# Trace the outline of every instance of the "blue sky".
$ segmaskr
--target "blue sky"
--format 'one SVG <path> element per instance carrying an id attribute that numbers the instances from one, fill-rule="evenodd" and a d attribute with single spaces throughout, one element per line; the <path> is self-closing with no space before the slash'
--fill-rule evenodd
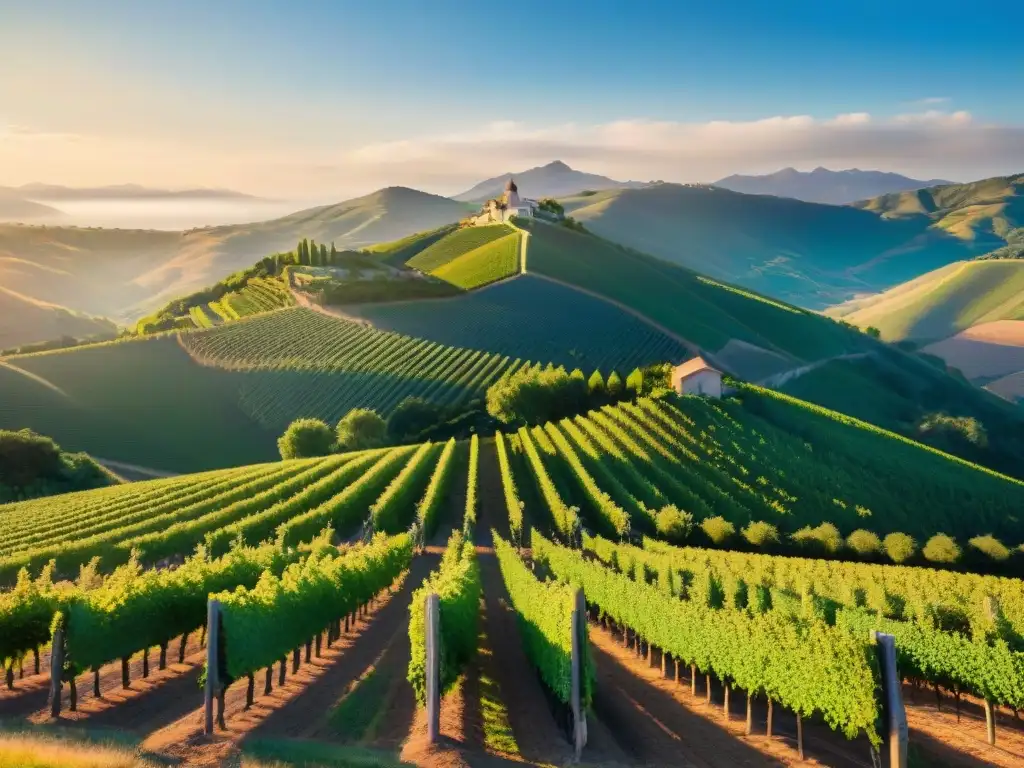
<path id="1" fill-rule="evenodd" d="M 1024 155 L 1024 52 L 1019 33 L 1024 14 L 1011 3 L 891 2 L 585 2 L 490 4 L 443 0 L 352 2 L 36 0 L 0 6 L 0 185 L 40 180 L 58 183 L 150 183 L 314 190 L 317 195 L 358 193 L 383 183 L 402 183 L 451 193 L 475 178 L 562 157 L 572 165 L 621 176 L 705 182 L 732 172 L 762 172 L 784 166 L 872 166 L 924 175 L 963 178 L 1024 170 L 1007 166 Z"/>

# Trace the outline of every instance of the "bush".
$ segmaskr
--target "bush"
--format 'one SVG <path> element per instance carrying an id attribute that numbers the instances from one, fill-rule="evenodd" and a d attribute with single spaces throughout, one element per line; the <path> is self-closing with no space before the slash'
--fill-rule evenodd
<path id="1" fill-rule="evenodd" d="M 779 542 L 779 533 L 777 527 L 772 524 L 762 521 L 757 521 L 749 524 L 742 532 L 744 537 L 751 545 L 761 548 L 767 548 Z"/>
<path id="2" fill-rule="evenodd" d="M 606 392 L 606 388 L 603 376 L 602 375 L 599 370 L 595 370 L 588 380 L 587 387 L 588 394 L 592 397 L 596 398 L 604 396 Z"/>
<path id="3" fill-rule="evenodd" d="M 922 551 L 923 556 L 929 561 L 939 563 L 953 563 L 957 561 L 961 554 L 961 550 L 953 538 L 945 534 L 940 533 L 933 536 L 929 539 Z"/>
<path id="4" fill-rule="evenodd" d="M 683 543 L 690 535 L 693 528 L 693 516 L 689 513 L 679 510 L 675 505 L 669 505 L 662 508 L 656 515 L 656 525 L 659 535 L 666 540 L 675 543 Z"/>
<path id="5" fill-rule="evenodd" d="M 888 557 L 895 563 L 903 563 L 914 555 L 917 549 L 917 544 L 913 537 L 903 533 L 891 533 L 883 539 L 882 546 Z"/>
<path id="6" fill-rule="evenodd" d="M 543 370 L 523 369 L 498 381 L 488 389 L 486 397 L 488 413 L 496 419 L 506 424 L 533 425 L 556 420 L 585 410 L 587 403 L 585 386 L 581 376 L 567 374 L 563 368 L 555 369 L 549 368 Z"/>
<path id="7" fill-rule="evenodd" d="M 617 400 L 621 398 L 623 393 L 623 382 L 617 371 L 613 370 L 609 376 L 606 383 L 606 390 L 608 397 L 614 400 Z"/>
<path id="8" fill-rule="evenodd" d="M 699 526 L 714 545 L 720 545 L 735 534 L 735 525 L 719 515 L 704 519 Z"/>
<path id="9" fill-rule="evenodd" d="M 793 540 L 802 545 L 810 546 L 831 554 L 835 553 L 842 548 L 844 541 L 838 529 L 834 524 L 826 522 L 816 527 L 806 526 L 792 535 Z"/>
<path id="10" fill-rule="evenodd" d="M 877 554 L 882 551 L 882 542 L 876 533 L 862 529 L 858 529 L 853 532 L 847 537 L 846 542 L 847 546 L 857 554 L 862 557 L 869 557 Z"/>
<path id="11" fill-rule="evenodd" d="M 635 368 L 628 376 L 626 380 L 626 390 L 629 396 L 634 398 L 639 396 L 643 392 L 644 382 L 643 372 L 639 368 Z"/>
<path id="12" fill-rule="evenodd" d="M 998 561 L 1003 561 L 1009 558 L 1011 553 L 1010 550 L 991 534 L 984 536 L 977 536 L 969 540 L 968 544 L 976 550 L 986 555 L 993 560 Z"/>
<path id="13" fill-rule="evenodd" d="M 30 485 L 42 478 L 52 478 L 60 473 L 62 466 L 59 446 L 50 438 L 39 435 L 26 429 L 17 432 L 0 430 L 0 484 L 16 488 Z"/>
<path id="14" fill-rule="evenodd" d="M 386 425 L 384 421 L 375 411 L 366 409 L 353 409 L 340 420 L 336 429 L 336 436 L 338 449 L 348 451 L 361 450 L 380 447 L 384 442 L 386 434 Z"/>
<path id="15" fill-rule="evenodd" d="M 405 441 L 418 436 L 442 420 L 442 412 L 440 408 L 420 398 L 408 397 L 400 403 L 387 419 L 386 426 L 386 432 L 389 439 L 396 443 Z"/>
<path id="16" fill-rule="evenodd" d="M 326 423 L 318 419 L 299 419 L 292 422 L 278 441 L 278 447 L 282 459 L 308 458 L 328 455 L 333 452 L 335 445 L 335 433 Z"/>
<path id="17" fill-rule="evenodd" d="M 978 419 L 971 417 L 954 417 L 946 414 L 938 413 L 928 415 L 922 419 L 917 428 L 920 437 L 930 443 L 951 451 L 962 450 L 969 447 L 977 449 L 983 449 L 988 447 L 988 436 L 986 428 Z"/>

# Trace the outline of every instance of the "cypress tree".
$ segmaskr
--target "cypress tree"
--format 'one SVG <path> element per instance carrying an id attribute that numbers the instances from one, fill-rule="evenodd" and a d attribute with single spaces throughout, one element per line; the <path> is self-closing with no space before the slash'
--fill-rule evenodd
<path id="1" fill-rule="evenodd" d="M 330 263 L 333 265 L 337 264 L 337 257 L 338 253 L 334 243 L 332 240 L 330 251 Z"/>
<path id="2" fill-rule="evenodd" d="M 603 397 L 606 392 L 604 379 L 599 370 L 595 370 L 588 381 L 588 394 L 592 397 Z"/>
<path id="3" fill-rule="evenodd" d="M 325 266 L 328 262 L 328 253 L 327 249 L 326 244 L 321 243 L 320 248 L 320 264 Z"/>
<path id="4" fill-rule="evenodd" d="M 613 370 L 609 376 L 606 383 L 606 389 L 609 397 L 615 400 L 619 399 L 621 397 L 623 389 L 623 383 L 621 378 L 617 372 Z"/>

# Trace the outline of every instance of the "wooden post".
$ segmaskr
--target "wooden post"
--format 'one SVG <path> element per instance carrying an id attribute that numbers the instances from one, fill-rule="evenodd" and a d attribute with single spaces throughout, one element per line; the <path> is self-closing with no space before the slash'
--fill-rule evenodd
<path id="1" fill-rule="evenodd" d="M 248 680 L 245 709 L 248 710 L 253 705 L 255 688 L 255 679 L 253 674 L 251 671 L 248 675 Z"/>
<path id="2" fill-rule="evenodd" d="M 282 686 L 286 684 L 286 666 L 287 662 L 286 658 L 280 658 L 278 686 Z"/>
<path id="3" fill-rule="evenodd" d="M 680 673 L 679 662 L 678 658 L 674 658 L 674 679 L 677 686 L 680 682 Z"/>
<path id="4" fill-rule="evenodd" d="M 34 674 L 40 674 L 40 655 L 38 646 L 33 648 L 34 662 Z"/>
<path id="5" fill-rule="evenodd" d="M 697 693 L 697 686 L 696 667 L 695 663 L 690 665 L 691 671 L 691 676 L 690 680 L 691 684 L 691 695 L 696 697 Z"/>
<path id="6" fill-rule="evenodd" d="M 902 698 L 901 680 L 897 668 L 894 635 L 872 631 L 870 636 L 876 647 L 879 658 L 882 675 L 883 699 L 883 712 L 889 756 L 888 768 L 907 768 L 908 728 L 905 709 Z"/>
<path id="7" fill-rule="evenodd" d="M 292 671 L 293 676 L 299 671 L 301 658 L 301 652 L 299 647 L 297 647 L 293 650 Z"/>
<path id="8" fill-rule="evenodd" d="M 667 661 L 666 656 L 664 649 L 662 649 L 661 654 L 661 676 L 664 680 L 666 673 L 666 665 Z"/>
<path id="9" fill-rule="evenodd" d="M 322 650 L 322 633 L 318 632 L 315 638 L 315 656 L 320 659 Z"/>
<path id="10" fill-rule="evenodd" d="M 130 661 L 129 657 L 121 657 L 121 666 L 122 688 L 127 690 L 130 686 L 130 669 L 129 667 Z"/>
<path id="11" fill-rule="evenodd" d="M 587 726 L 582 699 L 582 688 L 584 669 L 584 658 L 587 640 L 586 605 L 583 590 L 577 590 L 575 596 L 575 607 L 571 618 L 572 642 L 571 664 L 572 680 L 570 703 L 573 720 L 573 739 L 575 758 L 578 763 L 587 740 Z"/>
<path id="12" fill-rule="evenodd" d="M 93 668 L 93 695 L 97 698 L 101 698 L 100 679 L 100 671 L 98 666 Z"/>
<path id="13" fill-rule="evenodd" d="M 62 678 L 64 662 L 64 631 L 61 627 L 54 632 L 52 640 L 50 666 L 51 683 L 50 688 L 50 714 L 52 718 L 56 718 L 60 715 L 61 707 L 61 700 Z"/>
<path id="14" fill-rule="evenodd" d="M 306 640 L 305 649 L 305 663 L 311 663 L 312 647 L 312 639 Z"/>
<path id="15" fill-rule="evenodd" d="M 439 596 L 435 593 L 429 593 L 425 599 L 426 637 L 426 698 L 428 739 L 429 743 L 437 743 L 439 736 L 440 684 L 439 676 L 440 672 L 440 623 Z"/>
<path id="16" fill-rule="evenodd" d="M 995 745 L 996 741 L 994 708 L 991 700 L 985 698 L 984 702 L 984 706 L 986 718 L 986 726 L 987 740 L 990 745 Z"/>
<path id="17" fill-rule="evenodd" d="M 149 674 L 149 647 L 146 647 L 143 652 L 143 658 L 142 656 L 143 665 L 142 678 L 148 678 Z"/>
<path id="18" fill-rule="evenodd" d="M 772 737 L 773 715 L 773 701 L 769 696 L 767 699 L 767 712 L 766 733 L 766 737 L 769 741 Z"/>
<path id="19" fill-rule="evenodd" d="M 159 670 L 165 670 L 167 665 L 167 655 L 168 641 L 165 641 L 160 644 L 159 649 L 159 661 L 158 666 Z"/>
<path id="20" fill-rule="evenodd" d="M 706 704 L 709 705 L 712 703 L 712 680 L 710 671 L 708 671 L 705 676 L 706 680 Z"/>
<path id="21" fill-rule="evenodd" d="M 752 704 L 753 698 L 752 694 L 748 689 L 746 697 L 747 710 L 746 727 L 746 735 L 748 736 L 752 735 L 753 729 L 753 719 Z"/>
<path id="22" fill-rule="evenodd" d="M 723 707 L 723 713 L 727 721 L 730 719 L 730 686 L 726 681 L 723 685 L 724 696 Z"/>
<path id="23" fill-rule="evenodd" d="M 797 735 L 798 754 L 801 761 L 805 760 L 804 755 L 803 735 L 802 722 L 802 717 L 799 711 L 796 715 Z"/>
<path id="24" fill-rule="evenodd" d="M 214 733 L 214 702 L 217 697 L 219 668 L 218 650 L 219 646 L 219 628 L 220 606 L 217 600 L 208 600 L 208 607 L 207 624 L 204 632 L 207 642 L 207 671 L 204 695 L 205 714 L 204 733 L 209 736 Z"/>
<path id="25" fill-rule="evenodd" d="M 73 675 L 69 677 L 69 709 L 73 712 L 77 711 L 77 690 L 75 677 Z"/>

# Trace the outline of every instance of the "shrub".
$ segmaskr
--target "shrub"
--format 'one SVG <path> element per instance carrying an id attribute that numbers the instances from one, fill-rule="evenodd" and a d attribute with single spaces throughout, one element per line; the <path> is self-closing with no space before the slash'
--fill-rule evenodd
<path id="1" fill-rule="evenodd" d="M 767 548 L 779 541 L 779 532 L 775 525 L 762 521 L 757 521 L 749 524 L 742 532 L 743 536 L 751 545 L 761 548 Z"/>
<path id="2" fill-rule="evenodd" d="M 644 380 L 643 373 L 639 368 L 635 368 L 627 377 L 625 386 L 627 394 L 631 397 L 638 397 L 643 390 Z"/>
<path id="3" fill-rule="evenodd" d="M 388 418 L 386 424 L 386 433 L 389 439 L 394 442 L 401 442 L 418 436 L 438 423 L 442 417 L 442 413 L 439 407 L 420 398 L 412 397 L 406 397 L 395 409 Z"/>
<path id="4" fill-rule="evenodd" d="M 917 543 L 913 538 L 907 534 L 897 532 L 889 534 L 885 537 L 882 543 L 882 547 L 889 558 L 896 563 L 901 563 L 907 560 L 913 556 L 917 549 Z"/>
<path id="5" fill-rule="evenodd" d="M 985 426 L 974 417 L 955 417 L 940 413 L 933 413 L 924 417 L 917 427 L 918 432 L 922 439 L 929 438 L 927 442 L 936 444 L 940 447 L 947 447 L 951 450 L 962 449 L 967 447 L 984 448 L 988 447 L 988 436 Z"/>
<path id="6" fill-rule="evenodd" d="M 675 505 L 669 505 L 664 507 L 657 513 L 656 520 L 657 531 L 662 538 L 675 543 L 681 543 L 689 537 L 693 528 L 693 516 L 689 513 L 679 510 Z"/>
<path id="7" fill-rule="evenodd" d="M 588 394 L 592 397 L 602 397 L 606 392 L 606 388 L 603 376 L 602 375 L 599 370 L 595 370 L 589 379 L 587 384 Z"/>
<path id="8" fill-rule="evenodd" d="M 835 553 L 842 548 L 844 541 L 838 529 L 834 524 L 826 522 L 816 527 L 806 526 L 792 535 L 793 540 L 800 544 L 818 548 L 828 553 Z"/>
<path id="9" fill-rule="evenodd" d="M 335 433 L 326 423 L 318 419 L 297 419 L 290 424 L 278 441 L 278 447 L 282 459 L 308 458 L 329 455 L 333 451 L 335 444 Z"/>
<path id="10" fill-rule="evenodd" d="M 340 420 L 336 429 L 337 444 L 339 450 L 361 450 L 379 447 L 384 443 L 386 432 L 386 425 L 384 421 L 375 411 L 366 409 L 353 409 Z"/>
<path id="11" fill-rule="evenodd" d="M 700 527 L 713 544 L 720 545 L 735 534 L 735 525 L 724 518 L 720 516 L 714 516 L 705 519 L 700 523 Z"/>
<path id="12" fill-rule="evenodd" d="M 859 529 L 854 531 L 847 537 L 846 542 L 847 546 L 861 557 L 868 557 L 882 552 L 882 543 L 878 535 L 870 531 L 863 529 Z"/>
<path id="13" fill-rule="evenodd" d="M 939 563 L 953 563 L 957 561 L 961 554 L 961 550 L 953 538 L 945 534 L 940 533 L 931 537 L 925 545 L 922 551 L 923 556 L 929 561 Z"/>
<path id="14" fill-rule="evenodd" d="M 54 477 L 59 474 L 62 466 L 59 447 L 52 439 L 37 434 L 27 429 L 16 432 L 12 431 L 0 430 L 0 483 L 14 488 L 30 485 L 40 478 Z"/>
<path id="15" fill-rule="evenodd" d="M 555 369 L 551 367 L 543 370 L 523 369 L 498 381 L 488 389 L 486 397 L 488 414 L 506 424 L 524 424 L 533 425 L 555 420 L 583 411 L 586 406 L 586 390 L 582 375 L 567 374 L 563 368 Z"/>
<path id="16" fill-rule="evenodd" d="M 1000 561 L 1006 560 L 1010 557 L 1011 551 L 1001 542 L 992 535 L 986 535 L 984 536 L 977 536 L 969 540 L 968 544 L 973 548 L 986 555 L 993 560 Z"/>
<path id="17" fill-rule="evenodd" d="M 609 397 L 614 400 L 618 400 L 622 397 L 624 385 L 622 380 L 618 373 L 613 370 L 609 376 L 606 383 L 606 390 Z"/>

